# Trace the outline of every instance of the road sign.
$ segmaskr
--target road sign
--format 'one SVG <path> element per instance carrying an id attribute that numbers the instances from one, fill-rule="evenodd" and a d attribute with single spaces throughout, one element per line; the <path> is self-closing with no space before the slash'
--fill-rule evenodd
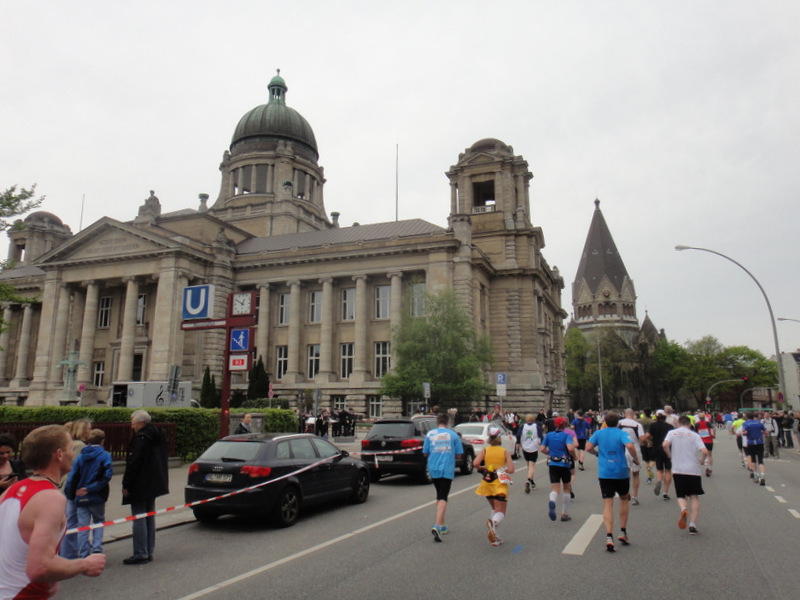
<path id="1" fill-rule="evenodd" d="M 506 390 L 507 378 L 506 373 L 502 372 L 497 372 L 495 376 L 496 382 L 496 395 L 502 397 L 506 396 Z"/>
<path id="2" fill-rule="evenodd" d="M 229 371 L 245 371 L 249 369 L 249 354 L 229 354 Z"/>
<path id="3" fill-rule="evenodd" d="M 424 381 L 423 386 L 423 397 L 426 399 L 430 399 L 431 395 L 431 387 L 430 383 Z"/>
<path id="4" fill-rule="evenodd" d="M 214 284 L 204 284 L 203 285 L 189 286 L 183 289 L 182 316 L 182 320 L 208 319 L 213 317 L 214 299 Z"/>
<path id="5" fill-rule="evenodd" d="M 251 332 L 250 328 L 235 328 L 230 330 L 229 349 L 230 352 L 246 352 L 250 351 Z"/>

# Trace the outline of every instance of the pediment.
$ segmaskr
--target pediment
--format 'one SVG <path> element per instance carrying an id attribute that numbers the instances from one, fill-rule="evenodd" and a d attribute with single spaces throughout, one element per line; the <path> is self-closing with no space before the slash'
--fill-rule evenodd
<path id="1" fill-rule="evenodd" d="M 43 265 L 58 262 L 109 260 L 129 256 L 134 257 L 171 249 L 181 244 L 145 231 L 107 219 L 102 220 L 74 236 L 60 246 L 44 256 L 36 264 Z"/>
<path id="2" fill-rule="evenodd" d="M 477 165 L 484 164 L 495 163 L 499 162 L 498 157 L 492 155 L 480 153 L 469 157 L 464 160 L 461 164 L 464 165 Z"/>

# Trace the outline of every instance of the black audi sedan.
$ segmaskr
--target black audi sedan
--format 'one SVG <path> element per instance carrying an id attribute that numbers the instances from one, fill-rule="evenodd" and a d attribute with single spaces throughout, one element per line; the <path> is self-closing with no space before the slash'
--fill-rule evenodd
<path id="1" fill-rule="evenodd" d="M 227 514 L 245 515 L 272 519 L 278 526 L 287 527 L 293 525 L 299 517 L 301 509 L 311 505 L 346 499 L 353 503 L 362 503 L 367 500 L 370 488 L 370 479 L 366 464 L 325 440 L 309 434 L 278 434 L 270 433 L 228 436 L 216 442 L 191 464 L 184 496 L 187 503 L 213 498 L 271 480 L 276 481 L 242 493 L 200 504 L 192 508 L 195 518 L 201 521 L 210 521 Z M 302 472 L 298 471 L 311 465 L 316 465 Z"/>

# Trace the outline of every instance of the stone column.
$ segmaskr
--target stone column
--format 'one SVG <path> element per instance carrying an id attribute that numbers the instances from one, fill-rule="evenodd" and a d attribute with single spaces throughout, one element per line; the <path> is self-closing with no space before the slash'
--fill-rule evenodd
<path id="1" fill-rule="evenodd" d="M 333 293 L 332 278 L 325 278 L 320 280 L 322 287 L 322 303 L 321 310 L 322 316 L 320 342 L 320 374 L 329 381 L 333 373 Z"/>
<path id="2" fill-rule="evenodd" d="M 172 365 L 182 366 L 183 358 L 183 333 L 180 327 L 180 320 L 176 318 L 175 306 L 180 306 L 182 299 L 182 290 L 186 286 L 187 276 L 172 264 L 164 265 L 158 276 L 155 309 L 153 315 L 153 321 L 150 335 L 152 340 L 152 344 L 149 359 L 148 379 L 156 381 L 165 381 L 169 379 L 170 369 Z"/>
<path id="3" fill-rule="evenodd" d="M 62 375 L 62 368 L 58 363 L 67 358 L 66 353 L 66 342 L 69 317 L 69 291 L 65 285 L 60 285 L 58 291 L 58 296 L 53 337 L 53 343 L 51 347 L 51 360 L 49 379 L 52 382 L 60 382 Z"/>
<path id="4" fill-rule="evenodd" d="M 269 163 L 266 167 L 266 193 L 273 193 L 274 179 L 274 165 Z"/>
<path id="5" fill-rule="evenodd" d="M 366 275 L 352 276 L 356 283 L 355 305 L 354 350 L 354 375 L 357 382 L 362 382 L 366 379 L 367 351 L 367 329 L 369 317 L 369 304 L 367 298 L 367 294 Z"/>
<path id="6" fill-rule="evenodd" d="M 10 336 L 10 329 L 12 314 L 12 310 L 10 304 L 5 304 L 3 308 L 3 313 L 2 318 L 4 326 L 3 330 L 0 333 L 0 385 L 3 385 L 6 379 L 8 352 L 8 348 Z"/>
<path id="7" fill-rule="evenodd" d="M 27 378 L 27 368 L 30 345 L 30 338 L 32 315 L 32 308 L 30 304 L 24 304 L 23 307 L 22 321 L 20 330 L 14 377 L 11 383 L 11 387 L 20 387 Z"/>
<path id="8" fill-rule="evenodd" d="M 236 191 L 236 186 L 235 182 L 238 176 L 237 169 L 231 169 L 229 173 L 229 184 L 228 197 L 231 198 L 235 195 Z"/>
<path id="9" fill-rule="evenodd" d="M 251 170 L 249 186 L 250 193 L 256 193 L 257 185 L 257 164 L 251 165 Z"/>
<path id="10" fill-rule="evenodd" d="M 136 314 L 138 298 L 138 284 L 135 277 L 128 277 L 127 282 L 124 310 L 122 324 L 122 330 L 119 361 L 116 380 L 119 381 L 130 381 L 133 374 L 133 359 L 135 343 L 136 325 Z"/>
<path id="11" fill-rule="evenodd" d="M 402 319 L 402 272 L 387 273 L 391 284 L 391 297 L 390 324 L 392 332 L 396 331 L 401 325 Z M 390 339 L 391 359 L 391 365 L 393 369 L 397 363 L 397 356 L 394 343 Z"/>
<path id="12" fill-rule="evenodd" d="M 451 192 L 451 205 L 450 214 L 453 215 L 457 214 L 459 211 L 458 203 L 457 198 L 458 200 L 458 190 L 456 182 L 450 182 Z"/>
<path id="13" fill-rule="evenodd" d="M 95 281 L 88 281 L 81 284 L 86 287 L 84 311 L 80 342 L 80 346 L 79 361 L 85 363 L 78 368 L 77 384 L 87 384 L 91 382 L 92 367 L 92 361 L 94 353 L 94 338 L 97 325 L 97 319 L 99 287 Z"/>
<path id="14" fill-rule="evenodd" d="M 288 338 L 288 355 L 287 374 L 289 381 L 293 383 L 297 380 L 300 370 L 300 363 L 302 352 L 300 344 L 301 304 L 300 300 L 301 292 L 301 284 L 299 280 L 294 280 L 289 282 L 290 288 L 290 308 Z"/>
<path id="15" fill-rule="evenodd" d="M 269 371 L 268 363 L 269 349 L 269 336 L 270 314 L 269 310 L 270 296 L 270 288 L 269 284 L 263 284 L 259 286 L 259 298 L 258 321 L 256 336 L 256 349 L 258 354 L 255 358 L 261 357 L 263 361 L 265 369 Z"/>
<path id="16" fill-rule="evenodd" d="M 311 178 L 310 174 L 306 173 L 305 175 L 304 188 L 304 195 L 306 200 L 311 202 L 312 198 L 311 183 Z"/>

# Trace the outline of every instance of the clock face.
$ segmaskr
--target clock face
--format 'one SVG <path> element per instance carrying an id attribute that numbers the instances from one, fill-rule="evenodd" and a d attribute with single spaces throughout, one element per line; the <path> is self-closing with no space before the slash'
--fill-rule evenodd
<path id="1" fill-rule="evenodd" d="M 248 292 L 238 293 L 233 296 L 232 308 L 231 310 L 233 315 L 246 315 L 251 313 L 252 305 L 252 294 Z"/>

